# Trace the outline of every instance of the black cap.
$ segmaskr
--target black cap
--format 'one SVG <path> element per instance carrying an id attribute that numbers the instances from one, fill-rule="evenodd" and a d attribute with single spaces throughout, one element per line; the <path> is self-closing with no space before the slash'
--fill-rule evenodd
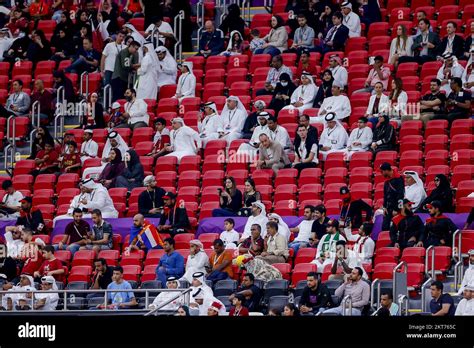
<path id="1" fill-rule="evenodd" d="M 25 202 L 32 203 L 32 197 L 25 197 L 20 201 L 21 203 Z"/>
<path id="2" fill-rule="evenodd" d="M 425 206 L 429 209 L 433 207 L 434 208 L 436 208 L 441 209 L 442 207 L 442 202 L 437 200 L 432 201 L 430 204 L 428 204 Z"/>
<path id="3" fill-rule="evenodd" d="M 391 165 L 387 162 L 385 162 L 380 165 L 380 170 L 383 171 L 390 170 L 392 169 Z"/>
<path id="4" fill-rule="evenodd" d="M 340 188 L 340 193 L 341 195 L 345 195 L 349 193 L 350 192 L 348 187 L 346 186 L 344 186 Z"/>

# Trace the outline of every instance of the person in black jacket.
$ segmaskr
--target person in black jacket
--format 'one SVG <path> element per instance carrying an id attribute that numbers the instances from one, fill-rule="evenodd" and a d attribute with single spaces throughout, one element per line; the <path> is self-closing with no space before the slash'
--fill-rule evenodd
<path id="1" fill-rule="evenodd" d="M 316 314 L 321 310 L 331 306 L 332 302 L 331 293 L 325 284 L 321 283 L 318 279 L 317 272 L 309 272 L 307 275 L 307 285 L 304 289 L 299 302 L 299 307 L 301 315 L 312 315 Z"/>
<path id="2" fill-rule="evenodd" d="M 227 8 L 227 15 L 222 22 L 219 28 L 224 34 L 227 37 L 235 30 L 239 31 L 243 37 L 245 35 L 244 31 L 245 25 L 245 21 L 241 17 L 241 12 L 240 7 L 236 4 L 230 4 Z"/>
<path id="3" fill-rule="evenodd" d="M 457 25 L 454 21 L 449 21 L 446 26 L 447 36 L 442 39 L 440 45 L 438 49 L 438 55 L 442 56 L 447 53 L 451 53 L 459 59 L 464 59 L 464 50 L 465 42 L 462 36 L 456 35 Z"/>
<path id="4" fill-rule="evenodd" d="M 293 168 L 297 169 L 300 174 L 303 169 L 310 168 L 315 168 L 319 162 L 318 158 L 319 150 L 317 141 L 314 140 L 314 138 L 308 139 L 308 130 L 305 126 L 300 124 L 297 129 L 297 133 L 299 136 L 299 140 L 294 146 L 295 156 L 295 160 L 293 164 L 292 163 Z"/>
<path id="5" fill-rule="evenodd" d="M 53 85 L 54 94 L 56 94 L 57 88 L 58 90 L 61 86 L 64 87 L 64 94 L 65 100 L 69 103 L 74 102 L 76 98 L 72 81 L 65 75 L 64 71 L 54 71 L 53 73 L 54 87 Z M 54 102 L 56 103 L 59 101 L 55 100 Z"/>
<path id="6" fill-rule="evenodd" d="M 420 205 L 417 211 L 419 213 L 427 213 L 428 211 L 425 206 L 436 200 L 442 202 L 442 207 L 441 209 L 443 212 L 450 213 L 454 212 L 453 201 L 453 194 L 450 183 L 447 177 L 442 174 L 436 175 L 434 180 L 436 187 Z"/>
<path id="7" fill-rule="evenodd" d="M 43 217 L 41 211 L 32 207 L 32 197 L 24 197 L 21 201 L 20 217 L 18 217 L 14 227 L 10 227 L 15 231 L 18 227 L 16 226 L 22 226 L 33 231 L 33 234 L 47 234 Z M 9 231 L 9 227 L 7 227 L 5 231 Z"/>
<path id="8" fill-rule="evenodd" d="M 176 202 L 176 195 L 171 192 L 166 192 L 164 196 L 162 197 L 164 202 L 164 207 L 161 212 L 161 217 L 157 228 L 160 232 L 169 233 L 173 238 L 175 234 L 184 233 L 191 227 L 190 224 L 186 209 L 182 206 Z"/>
<path id="9" fill-rule="evenodd" d="M 350 191 L 348 187 L 341 187 L 340 192 L 342 200 L 342 204 L 339 221 L 340 221 L 340 226 L 344 228 L 358 229 L 364 221 L 371 221 L 373 215 L 373 211 L 371 207 L 365 202 L 361 199 L 352 200 L 351 197 Z M 363 217 L 363 211 L 365 214 L 365 220 Z"/>
<path id="10" fill-rule="evenodd" d="M 219 188 L 218 190 L 220 203 L 220 208 L 214 209 L 212 213 L 213 217 L 230 216 L 237 216 L 239 211 L 242 207 L 242 195 L 241 191 L 237 189 L 235 179 L 232 177 L 227 177 L 224 182 L 225 189 L 223 190 Z"/>
<path id="11" fill-rule="evenodd" d="M 306 127 L 307 131 L 307 141 L 319 143 L 319 137 L 318 130 L 314 126 L 310 125 L 310 116 L 306 114 L 304 114 L 299 117 L 299 124 L 297 128 L 297 131 L 300 125 Z M 294 140 L 294 144 L 295 148 L 300 146 L 301 140 L 300 136 L 299 136 L 298 132 L 296 132 Z"/>
<path id="12" fill-rule="evenodd" d="M 126 152 L 124 156 L 125 168 L 121 175 L 116 178 L 115 187 L 125 187 L 130 191 L 134 188 L 142 186 L 143 181 L 144 177 L 144 170 L 143 166 L 140 162 L 138 154 L 133 150 L 131 149 Z"/>
<path id="13" fill-rule="evenodd" d="M 157 186 L 157 182 L 155 176 L 149 175 L 144 179 L 143 183 L 146 188 L 146 190 L 141 193 L 138 198 L 138 203 L 139 213 L 146 217 L 161 217 L 160 213 L 164 203 L 163 201 L 163 197 L 166 192 L 163 188 Z"/>
<path id="14" fill-rule="evenodd" d="M 291 99 L 291 95 L 292 95 L 296 88 L 296 87 L 288 73 L 282 73 L 279 78 L 279 81 L 276 85 L 273 91 L 273 97 L 270 103 L 269 108 L 274 110 L 276 115 L 278 115 L 279 111 L 284 107 L 290 104 Z"/>
<path id="15" fill-rule="evenodd" d="M 458 229 L 451 219 L 443 215 L 442 208 L 442 202 L 438 201 L 434 201 L 427 205 L 430 216 L 426 221 L 424 230 L 419 242 L 418 242 L 417 246 L 425 247 L 434 246 L 452 246 L 452 236 Z"/>
<path id="16" fill-rule="evenodd" d="M 396 137 L 394 128 L 390 123 L 389 116 L 385 114 L 379 114 L 379 120 L 373 133 L 373 141 L 371 146 L 371 150 L 374 154 L 374 158 L 377 153 L 382 151 L 393 150 L 395 146 Z"/>
<path id="17" fill-rule="evenodd" d="M 258 121 L 258 117 L 257 117 L 260 112 L 263 112 L 266 106 L 265 102 L 261 100 L 256 100 L 253 105 L 255 109 L 254 113 L 249 114 L 245 121 L 244 126 L 242 132 L 242 139 L 251 139 L 254 129 L 259 125 Z"/>
<path id="18" fill-rule="evenodd" d="M 385 162 L 380 166 L 381 173 L 386 180 L 384 184 L 384 194 L 383 207 L 384 215 L 382 225 L 382 230 L 388 231 L 390 228 L 390 223 L 393 216 L 393 211 L 402 203 L 404 196 L 404 181 L 402 177 L 393 169 L 389 163 Z"/>
<path id="19" fill-rule="evenodd" d="M 313 107 L 318 108 L 320 108 L 325 98 L 331 97 L 332 95 L 332 87 L 334 80 L 334 78 L 331 70 L 328 69 L 323 72 L 322 83 L 317 92 L 315 99 L 313 103 Z"/>
<path id="20" fill-rule="evenodd" d="M 381 17 L 381 13 L 379 4 L 377 0 L 362 0 L 362 3 L 358 10 L 360 17 L 361 23 L 364 23 L 366 26 L 366 28 L 369 28 L 370 24 L 376 22 L 380 22 L 382 21 Z M 354 12 L 358 12 L 355 10 L 354 8 Z"/>
<path id="21" fill-rule="evenodd" d="M 349 31 L 348 27 L 343 24 L 343 16 L 341 12 L 337 11 L 332 16 L 332 21 L 333 25 L 328 31 L 323 40 L 321 40 L 321 45 L 315 47 L 315 50 L 322 53 L 325 53 L 333 51 L 344 51 L 344 46 L 349 36 Z"/>
<path id="22" fill-rule="evenodd" d="M 390 238 L 392 243 L 391 246 L 402 250 L 406 248 L 415 246 L 418 242 L 423 232 L 424 226 L 423 222 L 419 216 L 414 214 L 411 209 L 412 204 L 413 203 L 404 198 L 402 208 L 397 208 L 398 214 L 392 220 L 392 224 L 390 228 Z"/>

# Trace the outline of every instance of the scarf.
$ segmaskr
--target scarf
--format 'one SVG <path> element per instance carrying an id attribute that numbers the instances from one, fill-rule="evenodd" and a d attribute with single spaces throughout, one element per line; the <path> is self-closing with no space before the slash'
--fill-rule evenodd
<path id="1" fill-rule="evenodd" d="M 155 240 L 162 248 L 164 244 L 155 226 L 148 221 L 149 220 L 144 220 L 144 223 L 142 227 L 140 227 L 132 226 L 130 236 L 130 244 L 135 243 L 136 245 L 144 243 L 141 236 L 147 231 L 151 231 L 155 238 Z"/>
<path id="2" fill-rule="evenodd" d="M 438 215 L 440 216 L 435 216 L 431 217 L 426 220 L 426 224 L 437 224 L 438 220 L 447 219 L 447 217 L 442 214 Z"/>
<path id="3" fill-rule="evenodd" d="M 330 244 L 331 236 L 332 236 L 331 234 L 327 234 L 323 243 L 322 248 L 322 252 L 324 252 L 329 251 L 330 247 L 329 242 Z M 335 241 L 339 241 L 340 234 L 338 233 L 340 232 L 336 232 L 334 239 L 333 237 L 333 242 Z"/>

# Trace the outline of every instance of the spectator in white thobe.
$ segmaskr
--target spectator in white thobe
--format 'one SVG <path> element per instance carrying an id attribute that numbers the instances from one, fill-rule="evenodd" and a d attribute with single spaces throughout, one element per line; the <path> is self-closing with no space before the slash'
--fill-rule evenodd
<path id="1" fill-rule="evenodd" d="M 342 61 L 339 55 L 331 55 L 329 59 L 329 69 L 332 73 L 334 80 L 335 81 L 336 81 L 344 88 L 347 86 L 348 82 L 348 73 L 347 69 L 343 66 L 342 65 Z"/>
<path id="2" fill-rule="evenodd" d="M 206 273 L 206 268 L 209 264 L 209 259 L 205 251 L 204 252 L 204 247 L 201 241 L 194 239 L 189 242 L 190 246 L 190 253 L 187 258 L 185 273 L 181 279 L 186 280 L 191 283 L 193 279 L 193 274 L 197 272 L 202 272 Z"/>
<path id="3" fill-rule="evenodd" d="M 361 24 L 360 19 L 358 15 L 352 11 L 352 4 L 348 1 L 346 1 L 341 4 L 341 11 L 343 14 L 343 25 L 345 25 L 349 30 L 349 37 L 360 37 L 361 35 Z"/>
<path id="4" fill-rule="evenodd" d="M 198 129 L 200 137 L 202 141 L 202 147 L 205 148 L 207 144 L 210 140 L 214 140 L 219 139 L 223 132 L 223 126 L 222 119 L 217 112 L 217 105 L 213 102 L 209 102 L 204 104 L 204 111 L 202 115 L 198 119 Z"/>
<path id="5" fill-rule="evenodd" d="M 461 286 L 458 292 L 458 296 L 462 294 L 465 287 L 469 284 L 473 284 L 474 282 L 474 249 L 470 249 L 468 253 L 469 257 L 469 264 L 467 269 L 465 270 L 462 282 L 461 281 Z"/>
<path id="6" fill-rule="evenodd" d="M 261 111 L 258 115 L 257 119 L 259 124 L 254 130 L 251 138 L 249 143 L 245 143 L 240 145 L 236 155 L 242 156 L 243 155 L 249 155 L 248 161 L 252 161 L 257 154 L 258 149 L 260 144 L 259 136 L 262 134 L 270 135 L 269 134 L 270 131 L 268 127 L 267 122 L 270 117 L 269 113 L 265 111 Z"/>
<path id="7" fill-rule="evenodd" d="M 317 94 L 318 88 L 314 83 L 313 78 L 309 73 L 304 72 L 301 76 L 301 85 L 297 87 L 295 91 L 292 93 L 291 98 L 290 105 L 284 107 L 282 110 L 286 109 L 291 110 L 297 109 L 301 115 L 305 110 L 313 107 L 313 102 Z"/>
<path id="8" fill-rule="evenodd" d="M 426 199 L 427 195 L 425 191 L 423 182 L 416 171 L 404 171 L 405 179 L 405 198 L 412 202 L 412 211 L 416 211 L 420 206 L 420 204 Z"/>
<path id="9" fill-rule="evenodd" d="M 180 66 L 181 74 L 178 80 L 175 97 L 174 95 L 173 98 L 178 98 L 180 103 L 186 98 L 195 97 L 196 82 L 196 78 L 193 73 L 193 63 L 184 61 Z M 183 111 L 186 112 L 186 110 Z"/>
<path id="10" fill-rule="evenodd" d="M 227 141 L 227 145 L 230 146 L 231 142 L 242 137 L 242 132 L 246 119 L 248 115 L 245 107 L 237 96 L 229 96 L 223 109 L 220 115 L 223 125 L 224 135 L 220 138 Z"/>
<path id="11" fill-rule="evenodd" d="M 171 144 L 164 149 L 170 153 L 164 156 L 172 156 L 177 157 L 179 163 L 182 157 L 187 156 L 193 156 L 197 154 L 201 147 L 201 140 L 198 133 L 191 128 L 186 126 L 183 119 L 178 117 L 172 120 L 172 125 L 173 129 L 170 135 Z"/>
<path id="12" fill-rule="evenodd" d="M 149 43 L 143 46 L 144 57 L 142 59 L 140 67 L 137 71 L 138 78 L 137 83 L 137 99 L 151 99 L 155 100 L 157 98 L 158 88 L 158 72 L 156 68 L 159 64 L 158 58 L 154 50 L 153 44 Z"/>
<path id="13" fill-rule="evenodd" d="M 338 152 L 345 152 L 346 146 L 348 140 L 348 136 L 346 131 L 342 125 L 336 118 L 335 113 L 328 113 L 325 117 L 326 123 L 325 127 L 321 135 L 319 142 L 320 148 L 320 152 L 323 156 L 323 160 L 326 160 L 327 155 L 331 153 Z"/>
<path id="14" fill-rule="evenodd" d="M 325 117 L 328 113 L 334 113 L 339 121 L 344 119 L 351 114 L 351 105 L 348 97 L 340 94 L 343 87 L 339 82 L 334 81 L 332 85 L 332 96 L 325 98 L 319 110 L 317 117 L 311 117 L 310 120 L 311 123 L 317 122 L 324 123 Z"/>
<path id="15" fill-rule="evenodd" d="M 353 130 L 350 135 L 347 143 L 348 145 L 345 152 L 347 156 L 347 160 L 349 160 L 354 152 L 365 151 L 369 151 L 370 147 L 372 143 L 373 135 L 371 128 L 367 126 L 369 120 L 365 117 L 360 117 L 358 121 L 358 127 Z"/>
<path id="16" fill-rule="evenodd" d="M 439 68 L 436 78 L 441 81 L 441 90 L 446 92 L 446 95 L 449 95 L 451 92 L 450 82 L 452 78 L 457 77 L 461 78 L 464 73 L 464 69 L 461 64 L 459 64 L 458 60 L 452 53 L 448 53 L 443 56 L 444 60 L 444 64 Z"/>
<path id="17" fill-rule="evenodd" d="M 156 50 L 158 57 L 158 64 L 156 68 L 158 69 L 158 89 L 162 86 L 172 84 L 170 85 L 176 84 L 177 72 L 177 64 L 175 60 L 170 53 L 167 48 L 163 46 L 158 46 Z"/>
<path id="18" fill-rule="evenodd" d="M 93 135 L 93 130 L 91 129 L 85 129 L 83 137 L 84 141 L 81 146 L 81 150 L 80 152 L 81 158 L 81 162 L 84 163 L 86 159 L 92 158 L 96 158 L 98 154 L 98 144 L 92 139 Z"/>

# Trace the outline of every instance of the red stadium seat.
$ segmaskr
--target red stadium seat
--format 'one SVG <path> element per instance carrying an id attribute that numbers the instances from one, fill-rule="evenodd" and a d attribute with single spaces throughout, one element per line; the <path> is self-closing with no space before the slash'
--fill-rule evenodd
<path id="1" fill-rule="evenodd" d="M 374 279 L 378 279 L 382 280 L 387 279 L 393 279 L 393 270 L 396 266 L 396 263 L 380 263 L 375 265 L 373 274 L 372 278 Z"/>

